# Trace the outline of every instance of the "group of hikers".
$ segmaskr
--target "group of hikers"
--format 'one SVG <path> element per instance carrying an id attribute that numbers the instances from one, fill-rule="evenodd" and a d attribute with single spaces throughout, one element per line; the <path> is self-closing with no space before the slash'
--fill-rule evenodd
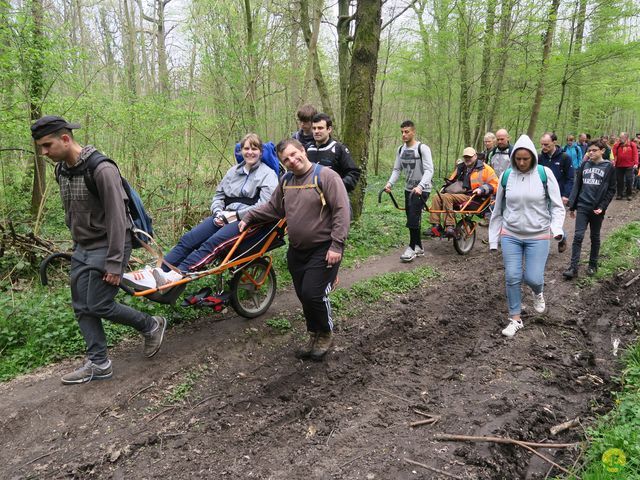
<path id="1" fill-rule="evenodd" d="M 512 146 L 507 129 L 500 129 L 496 133 L 488 132 L 484 137 L 485 150 L 479 153 L 472 147 L 463 148 L 462 157 L 440 191 L 431 200 L 428 236 L 454 238 L 462 233 L 455 229 L 455 211 L 467 207 L 474 198 L 486 200 L 485 218 L 478 223 L 489 227 L 489 247 L 491 252 L 496 252 L 500 243 L 505 271 L 506 294 L 509 316 L 503 335 L 513 337 L 522 327 L 522 282 L 531 287 L 534 311 L 541 314 L 546 310 L 544 295 L 544 272 L 552 238 L 557 241 L 559 253 L 567 249 L 567 240 L 563 227 L 567 208 L 571 218 L 575 218 L 575 229 L 569 266 L 562 274 L 567 279 L 578 277 L 581 249 L 587 226 L 590 230 L 591 248 L 586 273 L 590 276 L 597 272 L 600 244 L 600 231 L 606 210 L 613 198 L 631 200 L 633 188 L 640 188 L 640 180 L 638 176 L 640 133 L 632 141 L 624 131 L 618 138 L 605 136 L 591 140 L 587 134 L 580 134 L 577 144 L 573 135 L 569 135 L 565 146 L 560 146 L 555 133 L 544 133 L 540 138 L 540 152 L 527 135 L 521 135 Z M 384 189 L 390 193 L 401 172 L 405 173 L 405 207 L 410 243 L 400 257 L 402 261 L 409 262 L 424 254 L 420 233 L 421 217 L 431 190 L 434 168 L 429 147 L 417 140 L 413 122 L 406 121 L 401 124 L 403 144 L 398 150 L 392 173 Z"/>
<path id="2" fill-rule="evenodd" d="M 347 147 L 332 137 L 332 118 L 305 104 L 296 112 L 300 130 L 278 143 L 274 151 L 287 172 L 282 176 L 278 167 L 263 161 L 266 147 L 256 133 L 248 133 L 239 143 L 240 162 L 229 169 L 217 187 L 211 206 L 211 215 L 183 236 L 164 258 L 161 266 L 126 271 L 133 244 L 133 227 L 127 207 L 128 198 L 117 165 L 92 146 L 80 146 L 72 133 L 81 126 L 57 116 L 44 116 L 31 125 L 31 134 L 41 153 L 57 163 L 57 176 L 67 224 L 74 242 L 71 270 L 72 305 L 87 348 L 85 364 L 61 377 L 64 385 L 72 385 L 111 377 L 113 372 L 101 319 L 132 326 L 144 336 L 144 356 L 155 356 L 163 343 L 167 322 L 165 317 L 152 316 L 114 301 L 121 281 L 138 290 L 159 288 L 178 281 L 205 265 L 216 246 L 238 235 L 248 227 L 287 218 L 288 239 L 287 263 L 306 321 L 308 340 L 295 351 L 298 358 L 321 360 L 333 346 L 333 321 L 329 293 L 334 287 L 350 226 L 351 210 L 348 194 L 355 188 L 361 174 Z M 639 134 L 631 143 L 625 133 L 611 146 L 603 139 L 589 141 L 580 134 L 577 144 L 571 135 L 563 148 L 552 133 L 542 135 L 540 154 L 529 137 L 522 135 L 513 146 L 506 130 L 485 134 L 483 153 L 468 146 L 439 194 L 431 198 L 431 210 L 449 211 L 474 197 L 491 198 L 493 207 L 487 210 L 490 251 L 496 251 L 500 241 L 504 263 L 510 324 L 501 333 L 511 338 L 523 325 L 521 318 L 521 280 L 532 288 L 536 312 L 544 313 L 543 276 L 551 238 L 555 238 L 561 251 L 567 247 L 563 227 L 566 206 L 576 221 L 571 262 L 564 276 L 573 279 L 578 273 L 580 250 L 587 225 L 591 231 L 591 252 L 587 274 L 597 271 L 600 229 L 605 211 L 618 186 L 618 197 L 631 197 L 634 169 L 637 175 Z M 408 120 L 401 124 L 402 145 L 398 148 L 392 173 L 384 189 L 389 192 L 403 173 L 405 177 L 405 205 L 409 244 L 400 259 L 407 263 L 424 254 L 421 238 L 421 218 L 431 192 L 434 169 L 430 148 L 417 140 L 415 123 Z M 429 237 L 455 237 L 454 216 L 445 212 L 443 225 L 438 213 L 431 212 Z M 89 189 L 87 171 L 95 186 Z"/>

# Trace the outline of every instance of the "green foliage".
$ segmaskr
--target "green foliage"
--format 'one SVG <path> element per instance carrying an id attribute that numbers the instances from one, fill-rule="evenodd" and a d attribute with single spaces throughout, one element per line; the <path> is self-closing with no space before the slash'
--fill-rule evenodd
<path id="1" fill-rule="evenodd" d="M 178 384 L 173 386 L 164 398 L 160 405 L 170 405 L 182 402 L 187 398 L 192 391 L 194 386 L 203 375 L 207 369 L 199 366 L 186 373 L 183 380 Z"/>
<path id="2" fill-rule="evenodd" d="M 628 224 L 616 230 L 607 237 L 602 244 L 600 252 L 600 260 L 597 274 L 591 278 L 585 277 L 580 280 L 580 285 L 591 285 L 597 280 L 610 277 L 622 270 L 628 269 L 630 265 L 634 265 L 636 260 L 640 255 L 640 222 L 636 221 Z"/>
<path id="3" fill-rule="evenodd" d="M 272 317 L 265 322 L 275 332 L 280 334 L 284 334 L 288 332 L 292 327 L 291 323 L 288 318 L 282 317 Z"/>
<path id="4" fill-rule="evenodd" d="M 337 315 L 352 315 L 355 313 L 352 309 L 356 301 L 366 305 L 370 305 L 385 298 L 406 293 L 424 284 L 426 280 L 435 278 L 439 275 L 432 267 L 424 266 L 409 271 L 388 273 L 376 276 L 369 279 L 358 282 L 348 289 L 337 289 L 331 296 L 332 307 Z"/>
<path id="5" fill-rule="evenodd" d="M 86 348 L 82 338 L 70 304 L 70 292 L 68 286 L 41 287 L 36 285 L 31 285 L 19 291 L 11 290 L 0 295 L 0 381 L 4 381 L 43 365 L 71 356 L 83 354 Z M 172 323 L 178 323 L 188 318 L 196 316 L 197 312 L 139 300 L 132 297 L 122 297 L 121 302 L 143 310 L 152 315 L 163 315 L 168 317 Z M 126 336 L 134 336 L 138 333 L 127 327 L 109 322 L 103 322 L 109 346 Z"/>
<path id="6" fill-rule="evenodd" d="M 586 480 L 607 479 L 616 480 L 621 478 L 630 479 L 640 479 L 640 342 L 624 353 L 623 361 L 626 366 L 622 373 L 621 390 L 615 394 L 616 407 L 608 414 L 600 418 L 594 427 L 588 430 L 589 446 L 586 453 L 587 464 L 581 477 Z M 615 462 L 612 458 L 620 458 L 624 455 L 624 461 Z"/>

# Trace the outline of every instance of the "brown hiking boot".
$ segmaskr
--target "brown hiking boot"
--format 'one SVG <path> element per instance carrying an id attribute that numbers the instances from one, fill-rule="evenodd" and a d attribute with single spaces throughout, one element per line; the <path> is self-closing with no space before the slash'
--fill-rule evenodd
<path id="1" fill-rule="evenodd" d="M 296 350 L 295 354 L 296 358 L 303 359 L 309 359 L 316 343 L 317 338 L 318 334 L 317 332 L 308 332 L 309 338 L 307 342 Z"/>
<path id="2" fill-rule="evenodd" d="M 310 358 L 316 361 L 320 361 L 330 349 L 333 344 L 333 332 L 319 332 L 313 350 L 311 351 Z"/>

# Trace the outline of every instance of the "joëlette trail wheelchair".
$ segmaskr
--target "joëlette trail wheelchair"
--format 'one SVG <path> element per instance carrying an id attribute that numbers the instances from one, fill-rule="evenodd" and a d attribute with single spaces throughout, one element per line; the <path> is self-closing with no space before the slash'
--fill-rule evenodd
<path id="1" fill-rule="evenodd" d="M 183 279 L 156 288 L 136 290 L 121 282 L 120 288 L 132 296 L 146 298 L 157 303 L 174 304 L 183 292 L 189 283 L 207 277 L 214 277 L 213 285 L 204 287 L 198 292 L 185 298 L 181 305 L 187 307 L 209 307 L 219 313 L 230 303 L 233 309 L 241 316 L 247 318 L 258 317 L 268 310 L 275 297 L 277 284 L 272 257 L 267 252 L 284 245 L 286 232 L 286 219 L 282 219 L 273 224 L 251 226 L 239 235 L 217 246 L 200 265 L 198 270 L 186 272 Z M 42 261 L 40 267 L 40 275 L 43 286 L 48 284 L 47 267 L 56 258 L 71 259 L 71 254 L 64 252 L 51 255 Z M 93 266 L 87 266 L 79 269 L 71 279 L 72 284 L 80 275 L 88 270 L 105 271 Z M 161 261 L 161 252 L 156 247 L 155 254 L 159 258 L 158 265 Z"/>
<path id="2" fill-rule="evenodd" d="M 474 194 L 465 202 L 453 204 L 453 210 L 438 210 L 430 209 L 426 202 L 423 201 L 425 213 L 439 213 L 442 230 L 445 231 L 444 218 L 445 213 L 451 215 L 455 218 L 455 232 L 453 236 L 447 236 L 443 234 L 440 238 L 452 238 L 455 250 L 461 255 L 466 255 L 471 251 L 475 243 L 476 237 L 476 231 L 478 220 L 482 219 L 486 211 L 491 208 L 493 202 L 491 196 L 487 197 L 481 197 Z M 391 192 L 386 192 L 383 188 L 378 195 L 378 203 L 382 203 L 382 197 L 383 193 L 387 193 L 395 207 L 400 210 L 406 210 L 400 206 Z M 442 192 L 438 191 L 436 195 L 441 196 Z"/>

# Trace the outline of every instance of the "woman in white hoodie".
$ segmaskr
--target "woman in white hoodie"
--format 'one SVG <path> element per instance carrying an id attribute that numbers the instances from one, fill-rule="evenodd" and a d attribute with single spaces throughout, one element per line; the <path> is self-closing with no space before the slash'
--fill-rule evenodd
<path id="1" fill-rule="evenodd" d="M 533 290 L 533 305 L 536 312 L 541 313 L 545 312 L 545 302 L 543 293 L 544 281 L 544 271 L 552 237 L 559 241 L 564 237 L 562 228 L 565 216 L 565 212 L 558 184 L 552 171 L 546 167 L 538 166 L 537 152 L 533 143 L 528 136 L 522 135 L 515 144 L 510 157 L 512 166 L 502 174 L 496 195 L 496 199 L 489 227 L 489 250 L 496 251 L 500 240 L 503 256 L 509 316 L 509 325 L 501 331 L 506 337 L 512 337 L 524 326 L 521 317 L 521 285 L 523 280 Z"/>

